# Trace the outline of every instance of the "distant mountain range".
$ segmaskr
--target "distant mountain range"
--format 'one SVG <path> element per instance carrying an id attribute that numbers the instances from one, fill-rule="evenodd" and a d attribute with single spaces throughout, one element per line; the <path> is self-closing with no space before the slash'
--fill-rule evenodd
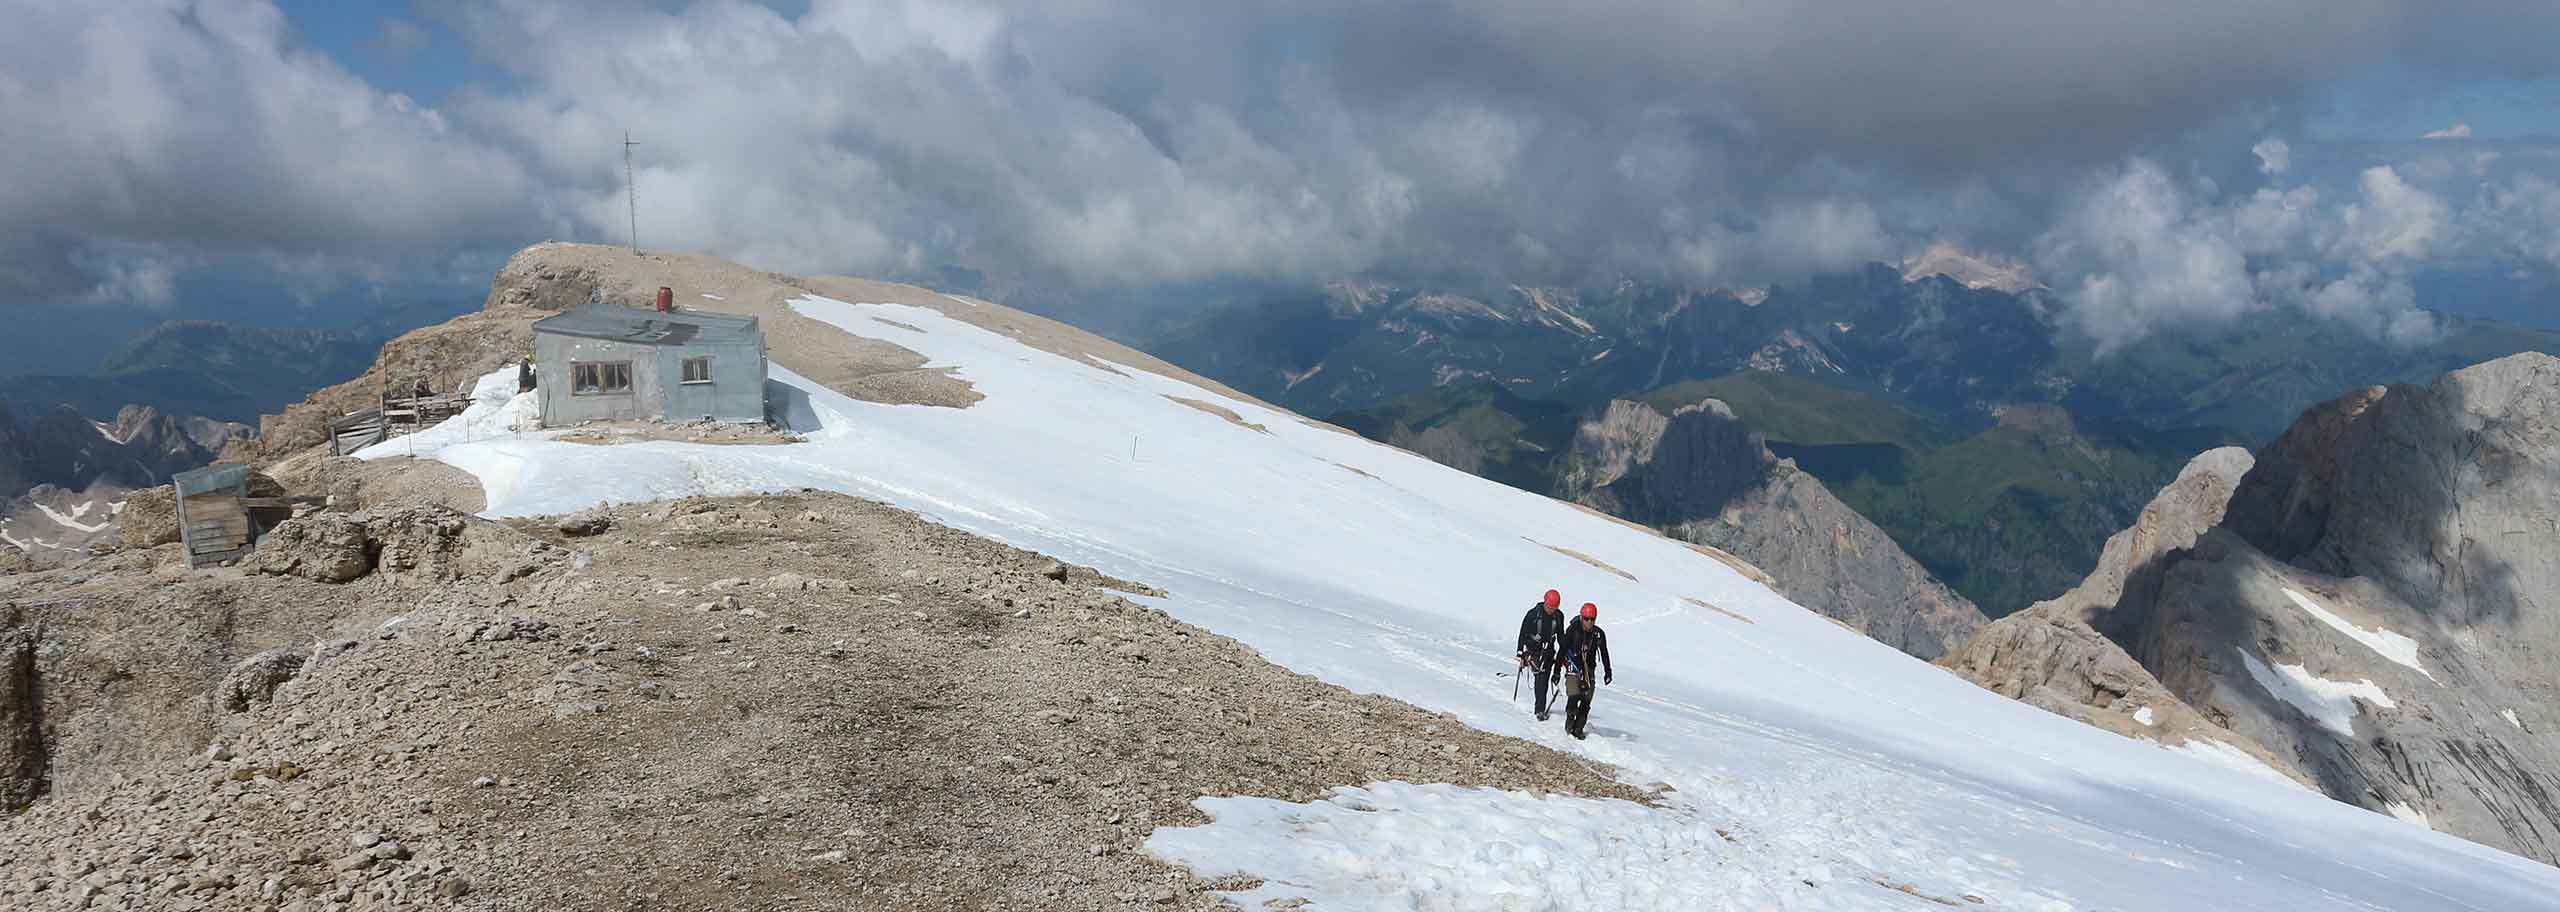
<path id="1" fill-rule="evenodd" d="M 1622 398 L 1670 409 L 1717 397 L 1787 457 L 1884 530 L 1925 567 L 1995 618 L 2071 587 L 2095 561 L 2100 547 L 2197 453 L 2222 444 L 2260 444 L 2284 430 L 2303 409 L 2355 386 L 2415 381 L 2519 351 L 2560 352 L 2560 333 L 2445 314 L 2439 339 L 2407 348 L 2376 341 L 2339 322 L 2296 313 L 2156 335 L 2105 355 L 2058 325 L 2051 293 L 2018 281 L 1973 281 L 1880 264 L 1767 289 L 1698 290 L 1625 281 L 1601 290 L 1515 287 L 1485 294 L 1350 281 L 1299 289 L 1261 289 L 1134 340 L 1145 350 L 1263 398 L 1522 488 L 1550 493 L 1575 425 Z"/>
<path id="2" fill-rule="evenodd" d="M 316 388 L 353 376 L 369 366 L 382 340 L 367 332 L 342 330 L 253 329 L 213 322 L 190 321 L 160 324 L 112 354 L 87 375 L 33 375 L 8 378 L 0 389 L 0 396 L 22 413 L 35 413 L 66 405 L 87 416 L 111 416 L 126 405 L 147 405 L 164 413 L 249 423 Z"/>
<path id="3" fill-rule="evenodd" d="M 371 368 L 385 340 L 418 325 L 442 322 L 455 308 L 443 304 L 389 308 L 348 329 L 257 328 L 210 321 L 171 321 L 156 326 L 121 345 L 91 373 L 80 375 L 37 374 L 0 378 L 0 542 L 43 559 L 73 554 L 113 535 L 113 518 L 129 490 L 166 483 L 170 475 L 216 461 L 231 440 L 252 435 L 260 415 L 278 413 L 313 390 L 346 380 Z"/>

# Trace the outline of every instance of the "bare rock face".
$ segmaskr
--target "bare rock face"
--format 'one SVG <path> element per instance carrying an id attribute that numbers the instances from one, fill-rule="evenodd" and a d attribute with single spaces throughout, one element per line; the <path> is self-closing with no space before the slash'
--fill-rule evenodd
<path id="1" fill-rule="evenodd" d="M 2078 586 L 2047 603 L 2069 615 L 2094 624 L 2129 594 L 2136 603 L 2148 603 L 2157 585 L 2155 567 L 2166 555 L 2192 546 L 2198 537 L 2221 522 L 2237 487 L 2254 465 L 2254 459 L 2244 448 L 2224 447 L 2195 456 L 2176 478 L 2147 504 L 2132 526 L 2109 538 L 2092 573 Z"/>
<path id="2" fill-rule="evenodd" d="M 373 574 L 397 584 L 432 586 L 467 576 L 492 575 L 509 580 L 530 571 L 549 556 L 529 535 L 440 506 L 412 505 L 355 513 L 315 512 L 286 521 L 271 531 L 258 547 L 256 563 L 262 573 L 296 576 L 325 583 L 347 583 Z"/>
<path id="3" fill-rule="evenodd" d="M 2178 697 L 2120 647 L 2057 602 L 2049 601 L 1994 621 L 1937 663 L 1996 693 L 2123 736 L 2154 741 L 2173 747 L 2196 742 L 2233 748 L 2308 789 L 2312 781 L 2289 763 L 2253 740 L 2222 727 Z"/>
<path id="4" fill-rule="evenodd" d="M 296 576 L 323 583 L 346 583 L 363 577 L 373 569 L 373 546 L 364 521 L 346 514 L 317 512 L 286 521 L 270 531 L 259 543 L 255 555 L 256 566 L 263 573 Z"/>
<path id="5" fill-rule="evenodd" d="M 376 571 L 392 581 L 432 586 L 466 576 L 490 575 L 510 580 L 532 570 L 536 562 L 535 539 L 511 528 L 441 507 L 413 505 L 365 514 L 368 531 L 377 548 Z"/>
<path id="6" fill-rule="evenodd" d="M 1841 502 L 1809 474 L 1770 453 L 1763 438 L 1738 420 L 1725 403 L 1709 399 L 1664 414 L 1645 404 L 1620 400 L 1580 427 L 1562 473 L 1558 495 L 1630 520 L 1661 528 L 1676 538 L 1729 552 L 1767 572 L 1789 598 L 1912 655 L 1933 660 L 1967 639 L 1985 620 L 1976 607 L 1935 580 L 1880 529 Z"/>
<path id="7" fill-rule="evenodd" d="M 2294 765 L 2247 736 L 2229 730 L 2182 699 L 2122 647 L 2095 628 L 2121 604 L 2149 605 L 2156 599 L 2164 558 L 2189 547 L 2221 521 L 2233 492 L 2254 462 L 2249 454 L 2239 448 L 2222 448 L 2199 455 L 2143 509 L 2135 524 L 2107 540 L 2096 568 L 2081 584 L 2065 594 L 1993 622 L 1937 663 L 1986 688 L 2045 710 L 2123 735 L 2173 746 L 2199 741 L 2224 744 L 2307 786 L 2310 781 Z"/>
<path id="8" fill-rule="evenodd" d="M 2448 374 L 2430 386 L 2359 390 L 2313 410 L 2260 454 L 2233 490 L 2219 522 L 2188 539 L 2175 522 L 2141 525 L 2109 542 L 2106 562 L 2089 581 L 2048 607 L 2089 622 L 2207 720 L 2263 746 L 2338 799 L 2543 861 L 2560 861 L 2560 746 L 2547 733 L 2556 721 L 2546 709 L 2560 693 L 2560 614 L 2560 531 L 2560 358 L 2524 353 Z M 2211 485 L 2192 469 L 2162 499 L 2160 518 L 2208 519 Z M 1994 669 L 1968 673 L 1989 684 L 2024 673 Z"/>
<path id="9" fill-rule="evenodd" d="M 127 550 L 142 550 L 179 541 L 180 535 L 175 506 L 174 490 L 171 486 L 163 485 L 128 492 L 124 508 L 117 516 L 119 545 Z"/>
<path id="10" fill-rule="evenodd" d="M 512 256 L 496 275 L 484 304 L 484 310 L 524 308 L 546 311 L 566 310 L 586 303 L 606 281 L 601 271 L 582 266 L 565 265 L 546 255 L 549 244 L 536 244 Z"/>

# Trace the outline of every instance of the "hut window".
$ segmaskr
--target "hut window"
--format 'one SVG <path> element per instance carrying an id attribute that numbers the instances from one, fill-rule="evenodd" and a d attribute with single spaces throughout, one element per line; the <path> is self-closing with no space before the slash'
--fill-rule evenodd
<path id="1" fill-rule="evenodd" d="M 687 384 L 706 384 L 712 382 L 711 364 L 713 359 L 709 356 L 685 357 L 682 362 L 681 382 Z"/>
<path id="2" fill-rule="evenodd" d="M 631 385 L 631 363 L 627 361 L 615 362 L 572 362 L 573 394 L 586 395 L 602 395 L 628 393 Z"/>

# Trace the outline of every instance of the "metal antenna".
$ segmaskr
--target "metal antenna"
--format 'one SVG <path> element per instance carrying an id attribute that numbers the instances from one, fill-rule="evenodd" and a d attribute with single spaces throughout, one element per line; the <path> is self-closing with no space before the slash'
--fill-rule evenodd
<path id="1" fill-rule="evenodd" d="M 636 231 L 636 189 L 633 178 L 631 149 L 638 144 L 631 140 L 626 129 L 623 145 L 626 169 L 626 198 L 629 209 L 630 231 L 628 238 L 630 252 L 637 256 Z"/>

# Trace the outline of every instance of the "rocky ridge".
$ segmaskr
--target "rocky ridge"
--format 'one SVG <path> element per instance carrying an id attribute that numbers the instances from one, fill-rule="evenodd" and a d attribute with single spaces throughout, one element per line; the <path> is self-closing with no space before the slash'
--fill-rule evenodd
<path id="1" fill-rule="evenodd" d="M 2177 747 L 2200 743 L 2199 750 L 2235 749 L 2256 763 L 2308 787 L 2310 782 L 2292 763 L 2187 703 L 2092 623 L 2106 622 L 2119 603 L 2148 604 L 2157 597 L 2160 560 L 2187 547 L 2221 520 L 2232 493 L 2254 461 L 2245 449 L 2223 448 L 2201 454 L 2143 510 L 2135 524 L 2107 540 L 2098 565 L 2081 585 L 2061 596 L 1991 622 L 1937 663 L 1997 693 L 2117 734 Z"/>
<path id="2" fill-rule="evenodd" d="M 1873 524 L 1834 497 L 1818 480 L 1770 452 L 1762 436 L 1741 423 L 1723 402 L 1708 398 L 1665 414 L 1643 403 L 1617 399 L 1578 427 L 1559 474 L 1557 496 L 1664 531 L 1672 537 L 1728 552 L 1766 572 L 1788 598 L 1914 656 L 1932 660 L 1965 641 L 1986 621 L 1976 607 L 1935 580 Z"/>
<path id="3" fill-rule="evenodd" d="M 2260 454 L 2229 495 L 2225 514 L 2186 545 L 2131 547 L 2133 562 L 2108 566 L 2070 597 L 2074 610 L 2206 719 L 2264 747 L 2336 799 L 2545 861 L 2560 861 L 2560 745 L 2551 740 L 2552 644 L 2560 641 L 2560 620 L 2539 608 L 2560 600 L 2560 415 L 2560 358 L 2523 353 L 2447 374 L 2431 385 L 2362 389 L 2315 408 Z"/>

